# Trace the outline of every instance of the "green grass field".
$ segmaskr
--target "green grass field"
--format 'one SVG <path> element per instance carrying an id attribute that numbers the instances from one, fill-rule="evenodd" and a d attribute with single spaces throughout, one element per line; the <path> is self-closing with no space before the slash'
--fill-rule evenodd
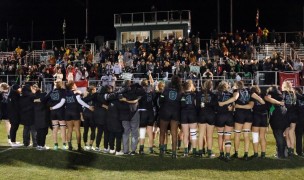
<path id="1" fill-rule="evenodd" d="M 3 121 L 0 125 L 0 179 L 101 179 L 287 179 L 304 179 L 304 159 L 296 157 L 284 160 L 279 160 L 272 158 L 275 151 L 275 145 L 274 138 L 269 130 L 267 140 L 268 138 L 267 159 L 254 159 L 249 161 L 245 161 L 238 159 L 228 162 L 217 159 L 197 158 L 189 157 L 185 158 L 180 156 L 178 159 L 171 159 L 169 154 L 162 159 L 156 155 L 117 156 L 89 151 L 80 152 L 74 151 L 64 151 L 60 150 L 56 151 L 51 150 L 45 151 L 38 151 L 33 148 L 12 148 L 7 145 L 4 124 Z M 216 140 L 216 134 L 214 134 L 214 152 L 218 157 L 218 150 Z M 52 148 L 51 131 L 47 137 L 47 145 Z M 18 136 L 17 141 L 22 142 L 22 125 L 18 132 Z M 241 144 L 240 155 L 242 154 L 243 144 Z M 250 155 L 254 154 L 251 147 Z M 182 156 L 182 149 L 178 154 Z"/>

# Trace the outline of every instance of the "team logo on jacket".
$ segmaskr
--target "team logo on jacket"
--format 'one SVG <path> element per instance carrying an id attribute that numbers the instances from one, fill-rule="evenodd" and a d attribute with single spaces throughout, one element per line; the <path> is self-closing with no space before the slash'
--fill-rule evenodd
<path id="1" fill-rule="evenodd" d="M 152 100 L 152 95 L 151 94 L 147 94 L 147 102 L 151 102 Z"/>
<path id="2" fill-rule="evenodd" d="M 68 95 L 66 98 L 67 103 L 74 103 L 75 101 L 74 97 L 72 96 L 69 97 Z"/>
<path id="3" fill-rule="evenodd" d="M 59 93 L 57 92 L 53 92 L 55 93 L 51 93 L 50 96 L 53 101 L 58 101 L 59 99 Z"/>
<path id="4" fill-rule="evenodd" d="M 169 99 L 173 101 L 177 99 L 177 92 L 175 91 L 169 91 Z"/>
<path id="5" fill-rule="evenodd" d="M 241 102 L 245 104 L 245 103 L 249 102 L 250 98 L 249 92 L 246 90 L 240 90 L 239 95 L 240 93 L 240 98 L 239 99 Z"/>

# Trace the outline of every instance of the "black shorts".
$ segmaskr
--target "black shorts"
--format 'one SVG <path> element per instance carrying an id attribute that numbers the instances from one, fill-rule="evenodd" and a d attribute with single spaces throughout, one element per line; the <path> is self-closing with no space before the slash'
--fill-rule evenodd
<path id="1" fill-rule="evenodd" d="M 51 110 L 50 113 L 51 120 L 54 120 L 65 121 L 64 110 L 60 108 L 60 109 Z"/>
<path id="2" fill-rule="evenodd" d="M 186 110 L 182 111 L 181 112 L 181 118 L 180 123 L 183 124 L 188 124 L 197 123 L 197 112 L 194 110 L 195 111 L 191 110 L 188 111 Z"/>
<path id="3" fill-rule="evenodd" d="M 8 112 L 7 105 L 3 105 L 2 103 L 2 106 L 0 114 L 1 118 L 0 116 L 0 120 L 8 120 L 9 119 L 8 116 Z"/>
<path id="4" fill-rule="evenodd" d="M 290 125 L 290 123 L 296 123 L 298 120 L 297 121 L 298 117 L 298 113 L 295 111 L 290 111 L 290 113 L 287 109 L 287 119 Z"/>
<path id="5" fill-rule="evenodd" d="M 140 127 L 142 127 L 153 126 L 154 124 L 155 117 L 154 116 L 154 111 L 152 110 L 149 110 L 145 111 L 140 111 Z"/>
<path id="6" fill-rule="evenodd" d="M 180 121 L 180 110 L 163 108 L 160 112 L 159 114 L 159 118 L 164 121 L 172 121 L 170 120 Z"/>
<path id="7" fill-rule="evenodd" d="M 251 110 L 243 110 L 237 109 L 235 112 L 234 116 L 235 120 L 235 123 L 243 124 L 246 123 L 252 123 L 253 119 L 253 116 Z"/>
<path id="8" fill-rule="evenodd" d="M 76 120 L 80 120 L 80 114 L 78 111 L 78 113 L 71 111 L 73 112 L 69 111 L 66 111 L 65 114 L 65 120 L 67 121 Z"/>
<path id="9" fill-rule="evenodd" d="M 207 124 L 211 125 L 215 125 L 215 121 L 216 115 L 214 111 L 200 111 L 199 115 L 198 116 L 198 123 L 203 124 L 207 123 Z"/>
<path id="10" fill-rule="evenodd" d="M 257 113 L 253 113 L 253 121 L 252 126 L 255 127 L 268 127 L 268 122 L 267 120 L 268 116 L 267 118 L 267 113 L 259 113 L 255 112 Z"/>
<path id="11" fill-rule="evenodd" d="M 233 114 L 232 112 L 227 112 L 223 113 L 218 113 L 216 116 L 215 126 L 218 127 L 223 127 L 227 126 L 234 127 Z"/>

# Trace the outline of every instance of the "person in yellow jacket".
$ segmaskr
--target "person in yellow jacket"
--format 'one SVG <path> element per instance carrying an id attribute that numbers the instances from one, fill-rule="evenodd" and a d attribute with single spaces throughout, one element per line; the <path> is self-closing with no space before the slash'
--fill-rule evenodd
<path id="1" fill-rule="evenodd" d="M 267 41 L 268 36 L 269 32 L 269 30 L 265 27 L 262 32 L 263 32 L 262 39 L 262 43 L 264 46 Z"/>

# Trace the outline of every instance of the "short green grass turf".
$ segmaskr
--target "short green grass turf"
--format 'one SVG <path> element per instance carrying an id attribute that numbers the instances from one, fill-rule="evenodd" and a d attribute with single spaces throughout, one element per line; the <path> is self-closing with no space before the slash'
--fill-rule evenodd
<path id="1" fill-rule="evenodd" d="M 266 159 L 255 159 L 247 161 L 236 159 L 229 162 L 225 162 L 216 158 L 214 159 L 187 157 L 182 157 L 183 147 L 178 153 L 178 159 L 171 159 L 169 154 L 162 158 L 156 154 L 150 155 L 118 156 L 90 151 L 79 152 L 75 151 L 52 150 L 53 145 L 52 141 L 51 130 L 47 137 L 47 145 L 52 148 L 47 151 L 38 151 L 34 148 L 11 148 L 7 143 L 4 123 L 1 121 L 0 128 L 0 179 L 13 179 L 17 178 L 28 179 L 122 179 L 284 179 L 288 178 L 293 179 L 303 179 L 304 175 L 304 159 L 297 157 L 289 158 L 285 160 L 278 160 L 273 157 L 275 150 L 275 142 L 271 130 L 268 131 L 267 138 L 268 142 Z M 214 132 L 214 153 L 218 156 L 217 134 Z M 19 127 L 17 141 L 22 142 L 22 126 Z M 243 142 L 240 146 L 239 156 L 243 156 Z M 76 146 L 75 134 L 73 134 L 73 145 Z M 251 144 L 249 155 L 253 154 Z M 144 150 L 148 152 L 147 145 Z M 158 148 L 154 148 L 158 154 Z M 158 139 L 155 144 L 158 146 Z"/>

